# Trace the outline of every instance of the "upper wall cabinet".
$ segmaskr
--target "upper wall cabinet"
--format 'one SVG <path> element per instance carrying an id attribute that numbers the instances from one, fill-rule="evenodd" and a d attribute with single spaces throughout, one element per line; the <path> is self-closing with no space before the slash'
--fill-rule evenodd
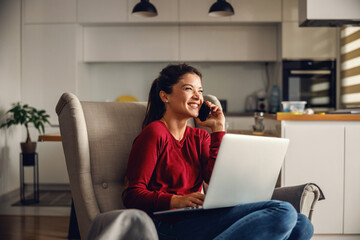
<path id="1" fill-rule="evenodd" d="M 78 22 L 83 23 L 108 23 L 127 22 L 128 11 L 128 7 L 127 1 L 123 0 L 78 0 L 78 9 L 77 7 L 78 15 Z"/>
<path id="2" fill-rule="evenodd" d="M 235 15 L 228 17 L 212 17 L 207 14 L 210 8 L 217 0 L 199 0 L 195 1 L 191 0 L 180 0 L 179 2 L 180 22 L 281 22 L 281 0 L 230 0 L 229 2 L 234 7 Z"/>
<path id="3" fill-rule="evenodd" d="M 208 15 L 209 8 L 217 1 L 215 0 L 151 0 L 151 2 L 156 8 L 158 12 L 158 16 L 149 18 L 137 16 L 131 14 L 133 8 L 140 0 L 78 0 L 77 10 L 79 23 L 179 23 L 197 23 L 220 22 L 236 22 L 240 23 L 261 22 L 281 22 L 281 0 L 228 0 L 234 8 L 235 15 L 228 17 L 212 17 Z"/>
<path id="4" fill-rule="evenodd" d="M 281 0 L 230 0 L 231 3 L 234 9 L 235 13 L 231 18 L 231 21 L 236 22 L 281 22 Z"/>
<path id="5" fill-rule="evenodd" d="M 76 23 L 76 0 L 23 0 L 24 16 L 24 22 L 27 23 Z"/>
<path id="6" fill-rule="evenodd" d="M 128 10 L 127 8 L 129 22 L 179 22 L 178 5 L 178 0 L 151 0 L 150 2 L 156 7 L 158 14 L 158 16 L 154 17 L 148 17 L 150 18 L 133 15 L 131 14 L 132 10 L 136 4 L 140 2 L 140 0 L 128 0 Z M 179 0 L 179 1 L 183 1 L 184 0 Z"/>
<path id="7" fill-rule="evenodd" d="M 262 26 L 234 26 L 224 25 L 212 26 L 208 25 L 192 26 L 154 26 L 132 25 L 134 26 L 98 27 L 84 27 L 84 62 L 110 62 L 123 61 L 127 62 L 136 61 L 239 61 L 277 61 L 277 26 L 272 25 Z"/>
<path id="8" fill-rule="evenodd" d="M 180 60 L 183 61 L 276 61 L 277 57 L 277 26 L 229 26 L 223 25 L 221 26 L 182 26 L 180 29 Z"/>
<path id="9" fill-rule="evenodd" d="M 336 29 L 327 27 L 298 27 L 298 22 L 282 22 L 282 57 L 285 59 L 332 59 L 336 58 Z"/>
<path id="10" fill-rule="evenodd" d="M 180 22 L 228 22 L 230 21 L 230 17 L 212 17 L 208 15 L 208 12 L 212 4 L 216 2 L 216 0 L 179 0 L 179 6 Z"/>
<path id="11" fill-rule="evenodd" d="M 105 62 L 128 61 L 174 61 L 179 59 L 179 53 L 178 49 L 179 43 L 179 34 L 178 27 L 172 26 L 154 26 L 150 27 L 142 26 L 120 26 L 116 27 L 84 27 L 84 62 Z"/>

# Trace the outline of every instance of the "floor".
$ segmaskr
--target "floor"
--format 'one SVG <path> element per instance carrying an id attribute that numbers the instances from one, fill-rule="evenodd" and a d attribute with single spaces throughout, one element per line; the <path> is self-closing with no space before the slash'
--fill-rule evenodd
<path id="1" fill-rule="evenodd" d="M 44 207 L 22 206 L 10 206 L 12 204 L 20 199 L 20 190 L 18 189 L 0 197 L 0 239 L 13 240 L 30 240 L 34 239 L 43 240 L 48 240 L 67 239 L 70 217 L 70 207 Z M 40 189 L 68 189 L 69 185 L 40 185 Z"/>
<path id="2" fill-rule="evenodd" d="M 43 207 L 21 206 L 10 206 L 12 204 L 20 199 L 20 190 L 18 189 L 7 194 L 0 196 L 0 215 L 11 215 L 34 216 L 70 216 L 70 207 Z M 46 190 L 50 189 L 55 190 L 69 189 L 69 185 L 63 184 L 41 184 L 40 187 L 41 190 Z"/>

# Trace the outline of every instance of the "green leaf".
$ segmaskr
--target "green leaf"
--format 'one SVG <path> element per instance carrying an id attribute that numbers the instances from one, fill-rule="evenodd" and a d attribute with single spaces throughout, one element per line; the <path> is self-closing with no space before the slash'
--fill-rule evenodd
<path id="1" fill-rule="evenodd" d="M 30 124 L 34 124 L 33 125 L 39 132 L 40 133 L 45 133 L 45 124 L 50 124 L 49 120 L 47 119 L 51 116 L 46 113 L 46 111 L 42 109 L 38 110 L 34 107 L 30 106 L 27 104 L 23 105 L 19 102 L 12 104 L 12 108 L 11 108 L 6 112 L 7 118 L 6 116 L 6 121 L 0 125 L 0 128 L 9 127 L 13 125 L 24 125 L 27 130 L 29 125 Z"/>

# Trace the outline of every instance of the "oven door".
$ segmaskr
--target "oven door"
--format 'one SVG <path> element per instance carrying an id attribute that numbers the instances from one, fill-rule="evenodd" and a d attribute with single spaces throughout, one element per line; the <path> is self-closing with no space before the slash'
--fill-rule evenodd
<path id="1" fill-rule="evenodd" d="M 307 108 L 317 108 L 321 109 L 326 108 L 326 109 L 335 108 L 336 103 L 335 98 L 336 94 L 335 93 L 336 88 L 335 85 L 335 77 L 333 71 L 329 70 L 290 70 L 284 75 L 283 88 L 283 99 L 286 101 L 307 101 Z"/>

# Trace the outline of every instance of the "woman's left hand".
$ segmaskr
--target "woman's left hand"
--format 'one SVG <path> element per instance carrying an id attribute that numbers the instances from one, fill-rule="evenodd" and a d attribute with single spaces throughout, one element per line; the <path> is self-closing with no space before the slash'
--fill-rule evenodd
<path id="1" fill-rule="evenodd" d="M 207 119 L 203 122 L 198 118 L 195 118 L 198 125 L 205 127 L 209 127 L 212 131 L 212 132 L 225 131 L 225 117 L 220 107 L 215 105 L 208 101 L 207 101 L 202 104 L 207 104 L 211 109 L 211 110 Z"/>

